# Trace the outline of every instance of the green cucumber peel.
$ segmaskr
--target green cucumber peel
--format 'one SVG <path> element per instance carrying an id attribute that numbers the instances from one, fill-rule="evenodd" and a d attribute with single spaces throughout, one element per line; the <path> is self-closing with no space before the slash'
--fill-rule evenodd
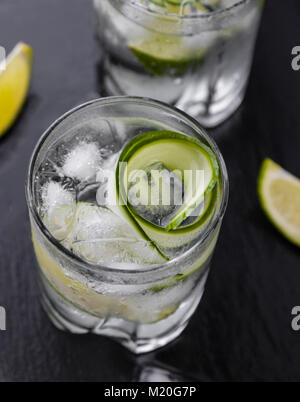
<path id="1" fill-rule="evenodd" d="M 198 234 L 212 215 L 216 201 L 217 193 L 216 185 L 219 174 L 219 166 L 216 158 L 212 150 L 196 138 L 188 136 L 184 134 L 170 131 L 164 130 L 145 133 L 139 135 L 129 142 L 124 148 L 120 156 L 116 174 L 116 187 L 117 199 L 121 208 L 132 224 L 134 224 L 143 234 L 146 238 L 156 244 L 157 248 L 170 248 L 182 246 L 192 240 L 192 233 Z M 204 192 L 198 194 L 198 198 L 192 198 L 192 201 L 187 203 L 175 213 L 171 220 L 166 227 L 159 226 L 147 220 L 136 212 L 133 206 L 128 201 L 128 195 L 124 187 L 123 177 L 126 174 L 124 164 L 119 162 L 126 162 L 126 168 L 134 156 L 143 148 L 143 153 L 149 144 L 159 141 L 166 141 L 164 146 L 175 141 L 181 145 L 180 150 L 184 149 L 184 144 L 200 152 L 199 157 L 206 159 L 205 166 L 211 169 L 211 178 Z M 192 223 L 185 226 L 180 226 L 183 222 L 205 198 L 205 202 L 209 201 L 201 215 Z M 150 164 L 153 162 L 165 162 L 156 159 L 154 154 L 147 163 Z M 164 245 L 157 241 L 157 236 L 160 240 L 165 237 Z M 174 165 L 170 167 L 176 169 L 177 162 L 175 157 Z M 139 170 L 144 166 L 136 166 Z M 142 153 L 142 160 L 144 156 Z"/>
<path id="2" fill-rule="evenodd" d="M 167 289 L 188 278 L 195 273 L 201 270 L 201 269 L 205 267 L 212 257 L 213 253 L 213 249 L 212 251 L 209 255 L 205 260 L 205 261 L 201 263 L 198 267 L 189 271 L 188 269 L 186 272 L 174 275 L 170 280 L 162 284 L 155 285 L 150 288 L 150 290 L 154 292 L 158 292 Z"/>

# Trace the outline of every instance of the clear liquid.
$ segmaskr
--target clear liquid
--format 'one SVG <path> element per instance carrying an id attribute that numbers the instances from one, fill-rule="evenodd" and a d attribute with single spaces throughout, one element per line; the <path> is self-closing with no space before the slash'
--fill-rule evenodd
<path id="1" fill-rule="evenodd" d="M 144 118 L 136 119 L 100 118 L 96 115 L 93 119 L 85 120 L 62 133 L 48 146 L 37 170 L 35 178 L 35 201 L 42 220 L 48 230 L 64 248 L 90 264 L 96 264 L 95 273 L 78 268 L 74 261 L 44 239 L 36 225 L 32 225 L 34 246 L 40 268 L 39 272 L 44 306 L 51 319 L 58 328 L 77 333 L 91 332 L 109 336 L 114 338 L 136 353 L 140 353 L 152 350 L 167 343 L 183 331 L 203 294 L 204 287 L 209 270 L 210 259 L 217 239 L 217 232 L 199 247 L 197 259 L 191 260 L 187 259 L 177 270 L 185 274 L 170 276 L 159 281 L 131 284 L 111 283 L 101 280 L 97 274 L 101 274 L 101 266 L 112 269 L 142 270 L 161 262 L 147 241 L 135 238 L 131 227 L 99 201 L 98 193 L 105 185 L 103 178 L 103 170 L 113 168 L 124 145 L 128 140 L 143 132 L 170 128 L 162 122 Z M 180 253 L 193 244 L 188 244 Z M 221 198 L 220 190 L 217 200 Z"/>
<path id="2" fill-rule="evenodd" d="M 39 194 L 39 207 L 44 224 L 54 238 L 60 242 L 64 247 L 85 261 L 90 263 L 121 267 L 125 269 L 141 268 L 166 262 L 162 254 L 168 259 L 180 255 L 195 243 L 196 238 L 187 241 L 181 245 L 167 247 L 165 243 L 155 239 L 150 239 L 138 233 L 131 223 L 121 214 L 116 197 L 115 181 L 117 164 L 120 152 L 115 150 L 113 146 L 103 147 L 96 135 L 92 137 L 81 134 L 69 141 L 58 142 L 54 148 L 49 151 L 47 156 L 41 165 L 36 177 L 37 194 Z M 141 195 L 139 184 L 141 177 L 129 177 L 128 200 L 138 214 L 149 222 L 162 227 L 167 225 L 184 201 L 184 188 L 183 181 L 158 161 L 145 169 L 143 178 L 145 193 Z M 180 226 L 188 225 L 197 219 L 197 215 L 202 213 L 203 205 L 199 205 L 193 217 L 186 218 Z M 144 195 L 148 196 L 151 191 L 151 196 L 146 202 L 143 198 Z M 111 132 L 107 130 L 107 137 Z"/>

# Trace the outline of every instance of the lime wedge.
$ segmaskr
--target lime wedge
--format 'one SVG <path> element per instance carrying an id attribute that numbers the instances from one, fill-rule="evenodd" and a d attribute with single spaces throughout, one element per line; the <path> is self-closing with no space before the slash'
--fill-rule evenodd
<path id="1" fill-rule="evenodd" d="M 266 215 L 278 230 L 290 241 L 300 247 L 300 180 L 282 168 L 270 159 L 265 159 L 260 170 L 258 181 L 258 192 L 260 203 Z"/>
<path id="2" fill-rule="evenodd" d="M 25 100 L 28 90 L 30 81 L 32 66 L 32 49 L 27 45 L 19 42 L 7 58 L 6 69 L 0 73 L 0 137 L 12 126 L 20 111 Z"/>
<path id="3" fill-rule="evenodd" d="M 203 49 L 195 49 L 187 48 L 183 43 L 183 38 L 168 35 L 156 34 L 152 34 L 148 39 L 138 39 L 133 41 L 129 44 L 129 48 L 146 70 L 150 73 L 158 77 L 165 76 L 172 76 L 174 77 L 183 75 L 186 72 L 193 69 L 200 64 L 201 64 L 207 51 Z"/>

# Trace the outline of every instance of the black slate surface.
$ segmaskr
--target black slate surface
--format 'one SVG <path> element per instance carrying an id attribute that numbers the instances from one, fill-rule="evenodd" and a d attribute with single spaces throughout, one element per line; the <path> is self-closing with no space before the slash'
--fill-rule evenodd
<path id="1" fill-rule="evenodd" d="M 91 1 L 82 0 L 0 0 L 0 44 L 9 50 L 20 40 L 28 42 L 34 49 L 35 61 L 32 85 L 26 106 L 11 132 L 0 141 L 0 305 L 7 309 L 7 331 L 0 331 L 0 381 L 21 380 L 62 380 L 129 381 L 138 377 L 142 365 L 154 367 L 163 365 L 164 370 L 176 371 L 178 375 L 204 380 L 300 380 L 300 334 L 291 330 L 291 311 L 293 306 L 300 305 L 300 250 L 286 242 L 266 220 L 259 207 L 256 195 L 256 179 L 261 160 L 268 155 L 300 177 L 300 73 L 291 70 L 291 48 L 300 44 L 300 5 L 298 0 L 268 0 L 258 40 L 252 74 L 245 102 L 232 119 L 217 129 L 209 131 L 218 142 L 228 167 L 231 187 L 230 201 L 203 301 L 182 337 L 167 348 L 141 358 L 136 358 L 117 344 L 105 338 L 93 336 L 77 336 L 63 333 L 53 328 L 40 306 L 35 278 L 34 260 L 24 193 L 24 183 L 28 161 L 36 141 L 53 120 L 74 106 L 86 100 L 97 97 L 97 66 L 101 56 L 93 34 Z"/>

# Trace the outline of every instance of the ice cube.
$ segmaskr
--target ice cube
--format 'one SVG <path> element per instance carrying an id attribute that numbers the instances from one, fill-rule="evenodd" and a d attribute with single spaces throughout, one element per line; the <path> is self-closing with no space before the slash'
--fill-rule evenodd
<path id="1" fill-rule="evenodd" d="M 74 195 L 69 191 L 65 189 L 61 183 L 54 181 L 50 181 L 45 184 L 42 190 L 42 195 L 43 207 L 47 214 L 52 213 L 55 209 L 64 205 L 72 205 L 75 201 Z"/>
<path id="2" fill-rule="evenodd" d="M 106 181 L 107 181 L 108 176 L 115 173 L 115 169 L 118 158 L 118 154 L 114 153 L 115 154 L 110 154 L 104 159 L 102 159 L 101 164 L 96 174 L 96 181 L 102 183 Z"/>
<path id="3" fill-rule="evenodd" d="M 68 234 L 73 222 L 76 210 L 75 195 L 75 191 L 66 190 L 61 182 L 51 181 L 42 186 L 42 202 L 43 222 L 52 235 L 58 240 L 64 239 Z"/>
<path id="4" fill-rule="evenodd" d="M 102 157 L 99 149 L 96 143 L 91 143 L 81 142 L 73 148 L 67 155 L 62 169 L 65 175 L 74 179 L 77 179 L 81 181 L 85 181 L 92 180 L 96 177 L 96 173 L 99 167 Z"/>
<path id="5" fill-rule="evenodd" d="M 130 203 L 138 214 L 154 224 L 161 225 L 166 219 L 172 215 L 183 202 L 183 193 L 184 191 L 182 178 L 180 178 L 180 172 L 173 172 L 168 169 L 161 163 L 158 163 L 151 165 L 144 171 L 134 171 L 129 177 L 129 181 L 128 198 Z"/>
<path id="6" fill-rule="evenodd" d="M 69 235 L 63 242 L 64 246 L 71 250 L 76 254 L 85 260 L 93 263 L 118 264 L 123 263 L 125 268 L 128 263 L 128 269 L 132 269 L 133 265 L 136 267 L 146 264 L 153 264 L 161 262 L 161 258 L 155 248 L 148 242 L 139 236 L 136 231 L 123 219 L 107 209 L 86 203 L 80 203 L 77 208 L 76 217 L 76 221 Z"/>

